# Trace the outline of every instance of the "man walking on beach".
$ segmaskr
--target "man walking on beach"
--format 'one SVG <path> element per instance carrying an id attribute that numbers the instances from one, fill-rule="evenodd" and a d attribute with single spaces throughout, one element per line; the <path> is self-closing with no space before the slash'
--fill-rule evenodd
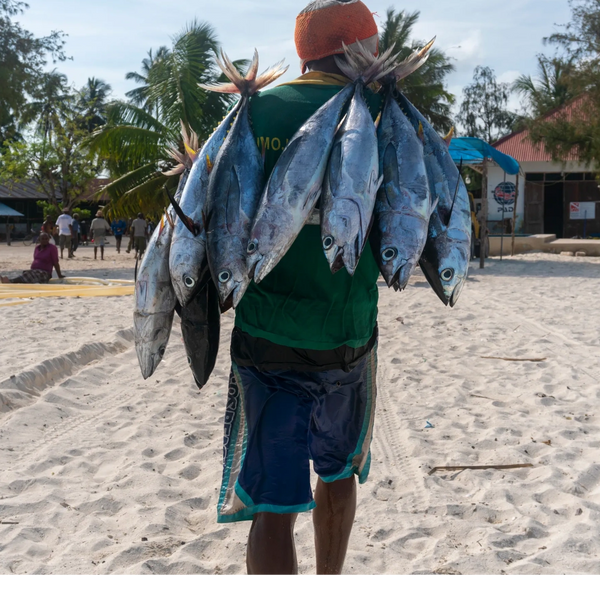
<path id="1" fill-rule="evenodd" d="M 98 211 L 96 214 L 96 218 L 92 221 L 90 228 L 91 234 L 94 241 L 94 258 L 96 261 L 98 247 L 100 247 L 101 255 L 101 260 L 104 260 L 104 251 L 105 239 L 111 230 L 109 224 L 103 217 L 102 211 Z"/>
<path id="2" fill-rule="evenodd" d="M 127 228 L 127 222 L 121 218 L 118 220 L 113 219 L 111 226 L 116 242 L 116 247 L 117 253 L 121 254 L 120 253 L 123 235 L 124 235 Z"/>
<path id="3" fill-rule="evenodd" d="M 298 512 L 313 510 L 317 574 L 341 574 L 356 510 L 356 478 L 363 484 L 368 477 L 376 395 L 377 285 L 379 271 L 368 242 L 353 278 L 344 270 L 333 276 L 322 250 L 320 226 L 306 225 L 284 258 L 259 285 L 251 284 L 237 309 L 231 349 L 232 366 L 225 424 L 223 481 L 218 506 L 218 522 L 252 520 L 247 549 L 247 569 L 250 574 L 297 574 L 294 527 Z M 257 139 L 264 140 L 266 176 L 270 173 L 287 142 L 313 113 L 348 83 L 335 63 L 334 55 L 343 54 L 342 43 L 354 44 L 358 38 L 376 56 L 378 48 L 378 30 L 370 10 L 359 0 L 318 0 L 307 6 L 297 18 L 295 40 L 304 75 L 299 79 L 259 94 L 251 100 L 252 122 Z M 374 120 L 380 110 L 381 99 L 369 90 L 365 95 Z M 310 460 L 318 477 L 314 499 L 310 481 Z"/>
<path id="4" fill-rule="evenodd" d="M 20 283 L 33 284 L 48 283 L 52 276 L 53 269 L 55 269 L 58 277 L 62 279 L 64 277 L 61 271 L 59 263 L 58 252 L 56 245 L 50 243 L 50 237 L 47 233 L 42 232 L 39 237 L 38 243 L 34 250 L 34 259 L 31 265 L 31 270 L 23 271 L 22 275 L 11 279 L 4 276 L 0 277 L 0 281 L 5 284 L 12 283 Z"/>
<path id="5" fill-rule="evenodd" d="M 61 259 L 63 259 L 63 252 L 66 246 L 68 254 L 68 259 L 73 257 L 71 244 L 73 233 L 72 224 L 74 219 L 69 215 L 69 211 L 66 207 L 56 221 L 56 225 L 59 229 L 59 240 L 61 255 Z"/>
<path id="6" fill-rule="evenodd" d="M 135 250 L 135 258 L 141 259 L 146 249 L 147 239 L 147 224 L 142 213 L 138 213 L 137 218 L 132 222 L 131 227 L 133 234 L 134 243 L 133 246 Z"/>

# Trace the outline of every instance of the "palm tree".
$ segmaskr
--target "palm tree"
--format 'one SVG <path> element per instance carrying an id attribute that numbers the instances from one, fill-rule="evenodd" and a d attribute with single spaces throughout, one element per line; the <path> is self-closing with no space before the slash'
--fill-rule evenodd
<path id="1" fill-rule="evenodd" d="M 32 99 L 24 108 L 21 118 L 21 125 L 25 126 L 35 124 L 37 132 L 42 136 L 44 143 L 52 136 L 54 131 L 60 128 L 60 123 L 71 110 L 72 93 L 68 86 L 67 76 L 54 70 L 42 75 L 39 86 L 32 95 Z"/>
<path id="2" fill-rule="evenodd" d="M 112 90 L 111 86 L 102 80 L 94 78 L 89 78 L 87 84 L 78 92 L 77 107 L 81 113 L 83 121 L 83 126 L 89 133 L 93 132 L 96 128 L 106 124 L 106 120 L 107 100 Z"/>
<path id="3" fill-rule="evenodd" d="M 538 78 L 536 82 L 531 76 L 522 75 L 513 83 L 512 90 L 522 96 L 528 103 L 535 119 L 554 109 L 562 106 L 575 97 L 576 93 L 572 90 L 568 80 L 573 70 L 573 60 L 567 60 L 556 57 L 550 58 L 543 55 L 538 55 Z"/>
<path id="4" fill-rule="evenodd" d="M 140 92 L 129 97 L 138 99 L 131 103 L 116 101 L 108 106 L 105 125 L 95 132 L 90 141 L 90 148 L 105 162 L 113 181 L 100 191 L 110 195 L 109 213 L 123 215 L 141 211 L 155 216 L 163 210 L 165 202 L 162 186 L 166 183 L 174 189 L 177 183 L 168 179 L 164 172 L 175 166 L 169 148 L 184 150 L 181 126 L 189 136 L 194 130 L 201 141 L 207 138 L 224 116 L 231 101 L 230 96 L 208 92 L 199 87 L 199 83 L 215 83 L 221 76 L 214 59 L 219 45 L 211 25 L 194 21 L 175 37 L 171 51 L 160 50 L 155 54 L 150 53 L 143 65 L 144 74 L 128 77 L 139 82 L 144 78 L 145 85 Z"/>
<path id="5" fill-rule="evenodd" d="M 148 97 L 151 74 L 158 69 L 170 52 L 166 46 L 162 46 L 155 52 L 150 48 L 147 58 L 143 59 L 142 63 L 141 74 L 137 72 L 128 72 L 126 75 L 126 80 L 132 80 L 141 85 L 137 88 L 133 89 L 126 93 L 126 97 L 130 99 L 132 103 L 139 107 L 143 107 L 151 113 L 154 108 L 151 104 Z"/>
<path id="6" fill-rule="evenodd" d="M 451 109 L 455 100 L 454 96 L 445 88 L 445 78 L 456 69 L 450 62 L 449 58 L 440 50 L 434 47 L 430 52 L 429 58 L 423 67 L 399 83 L 398 87 L 416 107 L 432 124 L 440 133 L 447 133 L 452 127 Z M 386 19 L 380 34 L 379 43 L 380 53 L 395 45 L 396 50 L 401 52 L 401 58 L 405 58 L 415 49 L 423 46 L 424 42 L 417 40 L 411 39 L 412 31 L 420 16 L 420 12 L 397 12 L 391 6 L 386 12 Z"/>

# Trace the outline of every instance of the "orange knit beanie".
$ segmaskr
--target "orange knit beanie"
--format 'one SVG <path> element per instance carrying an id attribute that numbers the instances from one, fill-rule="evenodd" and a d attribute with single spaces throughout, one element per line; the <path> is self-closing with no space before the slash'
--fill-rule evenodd
<path id="1" fill-rule="evenodd" d="M 295 40 L 297 51 L 301 61 L 302 73 L 306 71 L 306 63 L 336 54 L 343 54 L 342 42 L 348 45 L 354 44 L 358 38 L 374 55 L 378 55 L 378 30 L 373 15 L 364 3 L 359 0 L 314 0 L 299 14 L 296 21 Z"/>

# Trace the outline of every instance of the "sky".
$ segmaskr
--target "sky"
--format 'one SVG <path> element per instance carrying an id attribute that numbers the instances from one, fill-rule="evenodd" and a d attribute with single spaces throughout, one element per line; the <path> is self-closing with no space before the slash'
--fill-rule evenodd
<path id="1" fill-rule="evenodd" d="M 46 35 L 53 30 L 61 30 L 67 34 L 66 52 L 74 59 L 56 66 L 73 84 L 80 88 L 91 76 L 103 79 L 113 87 L 115 97 L 121 97 L 135 85 L 125 79 L 126 72 L 138 70 L 149 49 L 170 44 L 172 37 L 194 18 L 212 24 L 223 47 L 231 58 L 251 58 L 254 48 L 258 49 L 263 68 L 285 58 L 291 69 L 280 81 L 290 80 L 301 74 L 293 40 L 295 17 L 309 0 L 190 0 L 177 2 L 163 0 L 27 0 L 31 8 L 18 19 L 24 27 L 39 36 Z M 375 14 L 378 25 L 382 25 L 388 7 L 409 11 L 420 10 L 421 16 L 414 30 L 414 37 L 427 41 L 437 35 L 436 45 L 453 59 L 456 70 L 448 79 L 449 90 L 460 97 L 461 90 L 471 82 L 474 68 L 478 65 L 493 67 L 500 82 L 511 82 L 521 74 L 536 74 L 536 54 L 551 51 L 542 44 L 542 38 L 556 30 L 556 24 L 567 23 L 570 13 L 567 0 L 403 0 L 366 0 L 366 4 Z M 511 108 L 517 109 L 520 103 L 516 97 L 511 100 Z"/>

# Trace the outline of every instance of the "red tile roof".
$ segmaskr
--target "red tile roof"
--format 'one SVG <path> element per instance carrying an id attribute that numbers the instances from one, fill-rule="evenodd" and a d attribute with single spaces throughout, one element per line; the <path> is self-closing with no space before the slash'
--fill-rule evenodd
<path id="1" fill-rule="evenodd" d="M 515 158 L 519 163 L 528 162 L 553 162 L 552 157 L 543 145 L 534 145 L 529 138 L 529 130 L 527 129 L 510 134 L 500 139 L 492 145 L 498 150 Z M 555 120 L 559 119 L 569 121 L 582 110 L 585 102 L 585 96 L 580 96 L 564 107 L 558 108 L 546 115 L 545 120 Z M 577 149 L 573 149 L 566 157 L 566 161 L 578 161 L 579 157 Z"/>

